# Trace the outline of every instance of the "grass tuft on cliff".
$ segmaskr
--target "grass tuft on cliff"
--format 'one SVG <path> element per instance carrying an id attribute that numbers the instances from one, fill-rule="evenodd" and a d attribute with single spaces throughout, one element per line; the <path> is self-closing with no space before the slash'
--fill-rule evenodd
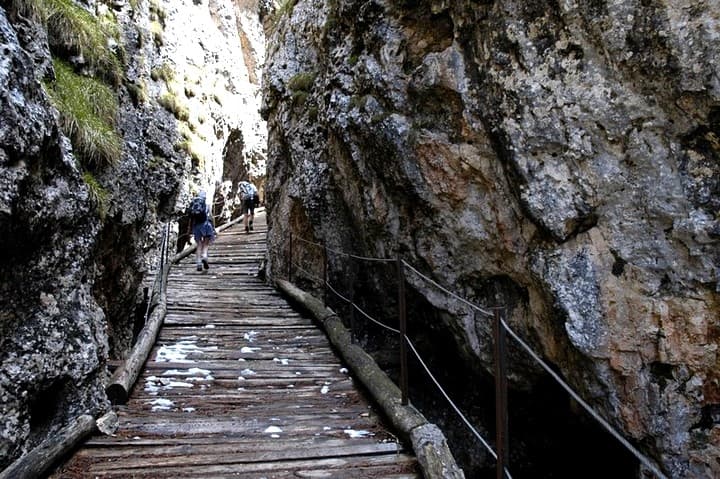
<path id="1" fill-rule="evenodd" d="M 314 83 L 316 76 L 316 72 L 303 72 L 295 75 L 289 79 L 287 85 L 291 92 L 291 96 L 294 105 L 300 105 L 304 104 L 308 97 Z"/>
<path id="2" fill-rule="evenodd" d="M 293 91 L 300 91 L 308 93 L 311 89 L 315 80 L 316 76 L 316 72 L 303 72 L 295 75 L 289 79 L 287 84 L 289 88 Z"/>
<path id="3" fill-rule="evenodd" d="M 14 5 L 20 12 L 38 19 L 46 25 L 51 48 L 54 53 L 63 57 L 80 55 L 98 75 L 116 86 L 120 84 L 123 74 L 123 69 L 121 59 L 124 55 L 120 40 L 120 29 L 113 14 L 97 17 L 70 0 L 14 0 Z"/>
<path id="4" fill-rule="evenodd" d="M 77 74 L 69 64 L 57 58 L 53 58 L 56 81 L 45 85 L 47 91 L 53 103 L 60 113 L 60 124 L 64 132 L 71 140 L 76 153 L 85 169 L 94 170 L 114 165 L 119 161 L 122 153 L 122 140 L 115 127 L 118 108 L 118 101 L 113 89 L 96 79 Z"/>
<path id="5" fill-rule="evenodd" d="M 276 8 L 272 15 L 270 23 L 271 23 L 273 29 L 277 28 L 277 26 L 282 18 L 291 15 L 294 8 L 298 1 L 299 0 L 283 0 Z"/>
<path id="6" fill-rule="evenodd" d="M 90 172 L 84 172 L 82 177 L 89 189 L 90 200 L 95 206 L 101 220 L 104 220 L 109 210 L 110 202 L 110 194 L 98 181 Z"/>

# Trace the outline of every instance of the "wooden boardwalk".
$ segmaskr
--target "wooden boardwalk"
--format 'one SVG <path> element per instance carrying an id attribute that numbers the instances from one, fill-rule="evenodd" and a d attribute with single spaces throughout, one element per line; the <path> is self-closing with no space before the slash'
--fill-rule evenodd
<path id="1" fill-rule="evenodd" d="M 372 478 L 421 478 L 414 456 L 395 440 L 333 352 L 325 335 L 309 319 L 296 312 L 275 290 L 257 277 L 257 269 L 266 251 L 266 225 L 263 213 L 257 214 L 255 233 L 247 236 L 240 225 L 223 232 L 211 249 L 210 270 L 197 273 L 192 256 L 172 268 L 168 285 L 168 314 L 154 349 L 126 405 L 117 408 L 120 424 L 115 436 L 95 435 L 50 477 L 55 478 L 325 478 L 351 479 Z"/>

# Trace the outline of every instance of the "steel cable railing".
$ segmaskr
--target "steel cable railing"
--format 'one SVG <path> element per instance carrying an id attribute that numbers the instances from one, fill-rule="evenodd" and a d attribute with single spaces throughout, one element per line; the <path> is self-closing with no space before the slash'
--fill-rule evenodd
<path id="1" fill-rule="evenodd" d="M 505 329 L 518 344 L 549 374 L 553 377 L 558 384 L 564 389 L 598 422 L 625 447 L 646 467 L 656 475 L 659 479 L 667 479 L 665 475 L 641 453 L 621 435 L 571 388 L 562 378 L 533 351 L 527 343 L 520 338 L 520 336 L 502 320 L 502 324 Z"/>
<path id="2" fill-rule="evenodd" d="M 412 272 L 419 278 L 429 283 L 449 296 L 487 317 L 495 317 L 496 363 L 499 355 L 504 356 L 505 332 L 576 401 L 605 429 L 659 479 L 668 479 L 655 465 L 616 430 L 569 386 L 507 323 L 498 313 L 500 308 L 492 308 L 494 312 L 489 309 L 475 304 L 454 293 L 420 272 L 404 260 L 381 258 L 372 258 L 354 255 L 329 248 L 319 243 L 300 238 L 295 239 L 323 250 L 323 279 L 289 260 L 291 264 L 322 285 L 325 291 L 330 291 L 337 297 L 348 304 L 370 321 L 402 337 L 403 343 L 407 344 L 429 377 L 452 408 L 472 433 L 498 462 L 498 466 L 505 474 L 497 476 L 513 479 L 506 465 L 506 459 L 502 457 L 506 453 L 501 445 L 502 439 L 507 440 L 507 434 L 497 433 L 498 452 L 496 452 L 469 421 L 442 387 L 434 376 L 410 339 L 400 329 L 396 329 L 384 324 L 364 311 L 351 300 L 340 293 L 329 283 L 327 276 L 327 252 L 359 260 L 389 263 L 396 262 L 400 265 L 398 269 L 406 269 Z M 500 380 L 498 376 L 507 374 L 504 367 L 498 369 L 496 365 L 496 384 Z M 498 426 L 507 427 L 507 418 L 503 418 L 506 424 L 502 424 L 502 418 L 498 418 Z M 399 280 L 405 281 L 404 275 L 399 270 Z M 289 280 L 292 281 L 292 270 L 288 269 Z M 506 376 L 501 380 L 506 383 Z M 498 341 L 503 343 L 499 348 Z M 292 245 L 289 253 L 292 255 Z M 496 416 L 501 413 L 496 410 Z"/>
<path id="3" fill-rule="evenodd" d="M 144 316 L 144 323 L 147 323 L 156 289 L 156 287 L 160 282 L 160 290 L 163 290 L 165 278 L 163 274 L 168 257 L 170 224 L 168 221 L 164 226 L 163 236 L 161 240 L 159 255 L 159 264 L 157 265 L 155 277 L 151 283 L 149 292 L 147 298 L 146 310 Z"/>

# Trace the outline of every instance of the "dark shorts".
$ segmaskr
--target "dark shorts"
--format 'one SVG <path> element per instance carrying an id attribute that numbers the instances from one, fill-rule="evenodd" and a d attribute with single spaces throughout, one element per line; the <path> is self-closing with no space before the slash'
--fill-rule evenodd
<path id="1" fill-rule="evenodd" d="M 204 223 L 196 224 L 193 226 L 192 230 L 195 241 L 198 242 L 203 238 L 207 238 L 208 237 L 214 240 L 216 234 L 215 230 L 213 226 L 209 221 L 205 221 Z"/>
<path id="2" fill-rule="evenodd" d="M 255 201 L 253 196 L 249 198 L 242 201 L 242 209 L 241 213 L 244 214 L 248 213 L 250 214 L 254 214 Z"/>

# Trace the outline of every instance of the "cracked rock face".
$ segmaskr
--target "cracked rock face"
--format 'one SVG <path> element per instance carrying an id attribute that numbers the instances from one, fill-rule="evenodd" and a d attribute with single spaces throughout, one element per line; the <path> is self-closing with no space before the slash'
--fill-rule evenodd
<path id="1" fill-rule="evenodd" d="M 44 438 L 49 433 L 63 426 L 65 420 L 85 413 L 96 414 L 108 408 L 102 383 L 108 350 L 105 316 L 93 297 L 90 282 L 94 268 L 90 253 L 97 239 L 99 227 L 88 198 L 88 188 L 83 182 L 66 142 L 60 134 L 48 101 L 34 73 L 35 65 L 29 53 L 21 48 L 15 30 L 9 23 L 4 11 L 0 8 L 0 81 L 3 87 L 0 93 L 0 206 L 0 246 L 4 259 L 0 264 L 0 432 L 0 468 Z"/>
<path id="2" fill-rule="evenodd" d="M 482 1 L 301 0 L 278 20 L 267 58 L 264 97 L 270 140 L 267 195 L 270 212 L 270 265 L 274 275 L 285 275 L 288 233 L 326 242 L 327 246 L 368 256 L 391 257 L 397 254 L 438 281 L 471 300 L 491 307 L 500 299 L 511 306 L 510 324 L 553 364 L 583 396 L 673 478 L 716 477 L 720 472 L 720 425 L 717 420 L 720 403 L 718 300 L 720 164 L 720 4 L 715 0 L 701 2 L 653 0 L 530 2 L 508 0 Z M 451 300 L 439 297 L 425 282 L 410 278 L 409 283 L 431 304 L 445 312 L 446 323 L 467 361 L 490 370 L 489 322 L 479 326 Z M 330 276 L 341 277 L 347 266 L 330 258 Z M 515 386 L 531 386 L 534 373 L 530 371 Z"/>

